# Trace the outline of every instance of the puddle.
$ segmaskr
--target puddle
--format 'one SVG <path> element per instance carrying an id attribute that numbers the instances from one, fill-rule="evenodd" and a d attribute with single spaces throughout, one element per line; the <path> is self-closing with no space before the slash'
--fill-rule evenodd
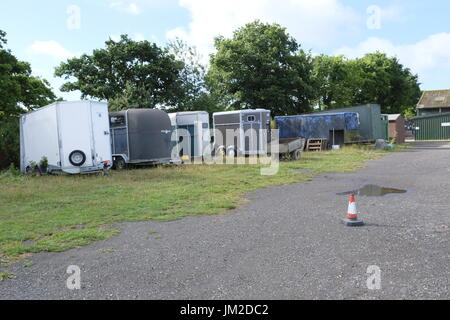
<path id="1" fill-rule="evenodd" d="M 381 197 L 390 194 L 403 194 L 407 192 L 407 190 L 406 190 L 391 188 L 382 187 L 377 185 L 365 185 L 365 186 L 357 190 L 350 191 L 346 192 L 336 194 L 338 195 L 349 195 L 352 193 L 359 196 L 376 197 Z"/>

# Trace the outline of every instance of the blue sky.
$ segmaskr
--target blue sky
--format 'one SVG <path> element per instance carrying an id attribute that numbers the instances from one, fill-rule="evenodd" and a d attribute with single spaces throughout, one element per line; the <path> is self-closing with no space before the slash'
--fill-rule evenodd
<path id="1" fill-rule="evenodd" d="M 424 90 L 450 88 L 450 23 L 447 18 L 450 11 L 450 2 L 442 0 L 431 1 L 405 0 L 382 1 L 330 0 L 109 0 L 0 0 L 0 28 L 8 33 L 8 47 L 21 59 L 31 63 L 34 74 L 48 79 L 59 96 L 69 99 L 79 99 L 79 93 L 61 93 L 58 89 L 64 80 L 53 77 L 54 68 L 61 62 L 72 56 L 90 52 L 95 48 L 103 47 L 107 37 L 115 38 L 126 32 L 137 40 L 145 39 L 163 46 L 169 38 L 179 37 L 196 46 L 204 57 L 213 52 L 213 37 L 219 35 L 230 36 L 234 29 L 256 19 L 280 24 L 301 43 L 304 49 L 310 50 L 314 53 L 339 54 L 355 57 L 378 50 L 397 56 L 401 62 L 418 74 Z"/>

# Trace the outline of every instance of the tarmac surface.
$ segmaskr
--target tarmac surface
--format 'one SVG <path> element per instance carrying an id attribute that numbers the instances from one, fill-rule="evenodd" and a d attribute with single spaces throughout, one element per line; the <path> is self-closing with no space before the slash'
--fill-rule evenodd
<path id="1" fill-rule="evenodd" d="M 450 299 L 450 143 L 430 143 L 415 143 L 411 149 L 386 155 L 380 160 L 369 161 L 366 168 L 353 173 L 321 175 L 310 182 L 262 189 L 246 195 L 250 201 L 238 209 L 216 216 L 189 217 L 176 221 L 163 223 L 157 222 L 123 223 L 116 226 L 122 230 L 121 234 L 106 241 L 100 241 L 85 247 L 61 253 L 42 253 L 33 255 L 31 266 L 24 268 L 23 262 L 11 266 L 5 271 L 15 274 L 15 278 L 0 281 L 0 299 Z M 340 222 L 347 212 L 348 195 L 336 195 L 368 184 L 408 190 L 403 194 L 393 194 L 380 197 L 356 197 L 358 212 L 367 225 L 363 227 L 346 227 Z M 81 290 L 70 290 L 65 286 L 69 276 L 66 272 L 69 265 L 79 265 Z"/>

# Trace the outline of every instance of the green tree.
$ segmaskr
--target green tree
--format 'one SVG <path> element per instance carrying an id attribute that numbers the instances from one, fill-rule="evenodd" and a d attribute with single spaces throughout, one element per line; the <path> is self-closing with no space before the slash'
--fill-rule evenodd
<path id="1" fill-rule="evenodd" d="M 5 32 L 1 30 L 0 31 L 0 49 L 2 49 L 4 44 L 8 43 L 7 42 L 6 37 L 6 32 Z"/>
<path id="2" fill-rule="evenodd" d="M 402 113 L 402 115 L 405 119 L 409 119 L 416 116 L 417 115 L 417 111 L 416 111 L 417 106 L 415 105 L 404 109 Z"/>
<path id="3" fill-rule="evenodd" d="M 153 108 L 158 105 L 176 106 L 184 94 L 180 79 L 180 73 L 184 67 L 183 62 L 177 60 L 165 50 L 147 41 L 135 42 L 126 35 L 122 35 L 120 41 L 109 40 L 105 42 L 107 48 L 94 50 L 91 55 L 84 54 L 78 58 L 73 58 L 60 64 L 55 71 L 55 75 L 67 80 L 74 79 L 74 81 L 68 81 L 60 89 L 65 92 L 79 90 L 82 94 L 82 98 L 91 98 L 109 101 L 112 109 L 127 109 L 131 103 L 133 107 L 146 108 Z M 133 99 L 139 97 L 138 101 Z"/>
<path id="4" fill-rule="evenodd" d="M 316 85 L 316 90 L 317 98 L 316 103 L 319 107 L 320 110 L 333 109 L 353 104 L 353 100 L 354 92 L 357 86 L 356 81 L 351 63 L 343 56 L 333 56 L 321 55 L 313 58 L 313 75 Z"/>
<path id="5" fill-rule="evenodd" d="M 421 93 L 417 75 L 412 74 L 410 69 L 406 68 L 394 57 L 388 57 L 383 53 L 377 52 L 366 55 L 362 58 L 349 60 L 342 56 L 335 57 L 322 55 L 315 57 L 313 62 L 314 66 L 313 73 L 316 81 L 317 103 L 321 109 L 332 109 L 351 105 L 376 103 L 381 105 L 383 113 L 404 113 L 409 109 L 415 108 Z"/>
<path id="6" fill-rule="evenodd" d="M 171 109 L 174 111 L 207 111 L 211 113 L 218 111 L 222 111 L 223 109 L 217 96 L 212 93 L 207 84 L 207 69 L 206 65 L 202 63 L 202 56 L 200 55 L 195 47 L 190 46 L 184 41 L 180 39 L 176 39 L 169 42 L 167 46 L 167 50 L 174 55 L 176 59 L 184 63 L 184 67 L 180 74 L 181 85 L 183 90 L 183 95 L 180 97 L 176 107 Z"/>
<path id="7" fill-rule="evenodd" d="M 355 60 L 354 65 L 355 65 L 354 74 L 357 78 L 358 86 L 358 90 L 355 89 L 354 102 L 358 104 L 372 103 L 376 103 L 381 105 L 383 113 L 393 114 L 394 113 L 402 113 L 407 109 L 416 105 L 421 95 L 420 85 L 418 81 L 418 76 L 413 74 L 409 68 L 405 68 L 395 57 L 388 57 L 383 53 L 377 52 L 366 55 L 362 58 Z"/>
<path id="8" fill-rule="evenodd" d="M 124 89 L 122 93 L 108 100 L 108 106 L 110 111 L 118 111 L 126 109 L 149 108 L 153 108 L 157 103 L 154 98 L 150 90 L 148 90 L 145 86 L 141 85 L 137 86 L 133 86 L 130 82 L 127 82 Z"/>
<path id="9" fill-rule="evenodd" d="M 191 111 L 198 110 L 199 107 L 196 102 L 206 93 L 205 82 L 206 67 L 200 62 L 201 58 L 195 47 L 191 47 L 185 42 L 180 39 L 175 39 L 177 40 L 170 41 L 167 46 L 167 50 L 178 60 L 183 62 L 184 66 L 179 75 L 184 93 L 182 101 L 179 101 L 176 111 Z"/>
<path id="10" fill-rule="evenodd" d="M 310 102 L 314 95 L 314 89 L 312 75 L 312 59 L 310 55 L 301 50 L 299 44 L 279 24 L 264 24 L 259 21 L 255 21 L 235 31 L 231 40 L 221 37 L 215 38 L 215 45 L 217 52 L 211 59 L 211 65 L 208 75 L 208 84 L 217 96 L 222 96 L 226 104 L 233 109 L 258 108 L 266 108 L 271 110 L 274 115 L 282 115 L 306 112 L 310 110 Z"/>
<path id="11" fill-rule="evenodd" d="M 0 135 L 0 167 L 4 168 L 11 163 L 18 165 L 19 161 L 19 115 L 54 102 L 56 98 L 49 84 L 46 80 L 32 76 L 32 70 L 28 63 L 20 61 L 12 54 L 10 50 L 4 48 L 7 43 L 6 38 L 6 33 L 0 30 Z"/>

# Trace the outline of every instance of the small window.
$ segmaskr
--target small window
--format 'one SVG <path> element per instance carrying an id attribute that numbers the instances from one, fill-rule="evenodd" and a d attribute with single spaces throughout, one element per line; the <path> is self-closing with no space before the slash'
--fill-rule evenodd
<path id="1" fill-rule="evenodd" d="M 247 116 L 247 121 L 250 122 L 255 122 L 255 116 L 253 115 L 249 115 L 251 116 Z"/>
<path id="2" fill-rule="evenodd" d="M 117 127 L 124 126 L 126 124 L 125 117 L 123 116 L 113 116 L 111 117 L 110 118 L 110 125 L 113 127 Z"/>

